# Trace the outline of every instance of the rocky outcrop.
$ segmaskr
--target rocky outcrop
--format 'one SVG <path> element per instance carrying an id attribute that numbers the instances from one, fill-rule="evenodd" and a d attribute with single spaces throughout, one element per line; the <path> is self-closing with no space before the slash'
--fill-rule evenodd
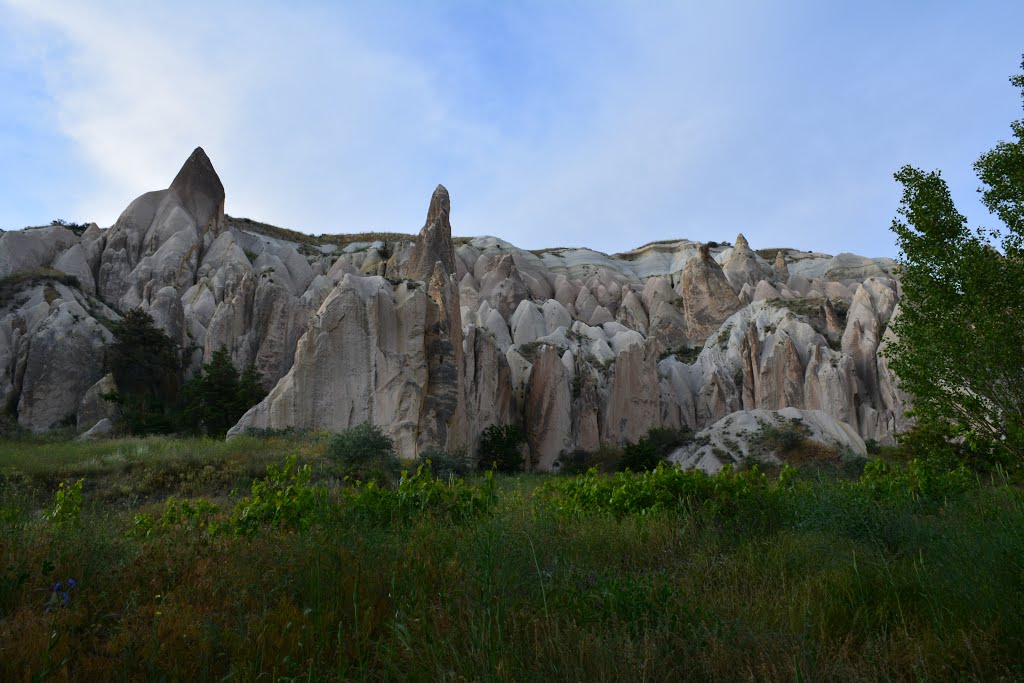
<path id="1" fill-rule="evenodd" d="M 425 344 L 426 296 L 423 287 L 407 282 L 394 286 L 379 276 L 365 278 L 347 275 L 319 308 L 297 345 L 292 367 L 263 401 L 248 411 L 230 433 L 243 433 L 248 428 L 281 428 L 290 427 L 342 430 L 369 420 L 378 425 L 394 439 L 399 452 L 407 456 L 416 454 L 421 410 L 426 394 L 428 367 Z"/>
<path id="2" fill-rule="evenodd" d="M 100 322 L 137 305 L 147 311 L 184 352 L 189 377 L 223 347 L 239 369 L 254 365 L 271 393 L 235 426 L 234 434 L 251 427 L 343 429 L 368 419 L 386 428 L 406 458 L 436 447 L 473 454 L 481 431 L 492 424 L 521 424 L 527 430 L 531 461 L 538 469 L 557 469 L 564 451 L 618 446 L 640 439 L 653 427 L 704 429 L 739 411 L 815 410 L 866 438 L 886 442 L 907 426 L 905 398 L 880 351 L 893 341 L 888 325 L 901 291 L 890 260 L 782 249 L 770 265 L 739 235 L 734 246 L 709 246 L 683 239 L 647 245 L 613 256 L 582 248 L 527 251 L 492 236 L 452 241 L 450 194 L 438 185 L 418 235 L 378 235 L 349 242 L 343 235 L 312 238 L 225 215 L 225 191 L 207 155 L 197 148 L 167 189 L 137 197 L 107 231 L 92 224 L 80 234 L 57 226 L 0 234 L 0 396 L 5 410 L 33 430 L 76 421 L 81 432 L 116 416 L 99 396 L 112 388 L 102 377 L 102 351 L 109 334 Z"/>
<path id="3" fill-rule="evenodd" d="M 515 398 L 510 368 L 505 355 L 491 333 L 470 324 L 464 337 L 464 378 L 466 390 L 466 404 L 476 409 L 467 411 L 467 440 L 465 447 L 469 454 L 475 453 L 480 434 L 489 426 L 512 424 L 519 422 L 520 408 Z"/>
<path id="4" fill-rule="evenodd" d="M 450 222 L 450 200 L 448 191 L 439 184 L 431 198 L 425 223 L 419 234 L 405 271 L 408 277 L 426 283 L 425 348 L 428 372 L 427 384 L 418 423 L 417 448 L 422 451 L 437 448 L 461 449 L 468 441 L 468 426 L 465 405 L 466 385 L 460 300 Z"/>
<path id="5" fill-rule="evenodd" d="M 117 387 L 113 375 L 108 373 L 89 388 L 80 400 L 77 412 L 77 429 L 80 433 L 89 431 L 103 420 L 107 420 L 112 428 L 119 417 L 119 410 L 116 404 L 105 399 L 104 396 L 116 393 Z"/>
<path id="6" fill-rule="evenodd" d="M 20 394 L 17 406 L 18 423 L 35 432 L 45 431 L 61 424 L 75 424 L 80 401 L 88 389 L 99 380 L 102 374 L 104 347 L 111 341 L 111 335 L 72 297 L 68 302 L 57 298 L 51 303 L 48 315 L 27 335 L 23 363 L 17 372 L 20 376 Z"/>
<path id="7" fill-rule="evenodd" d="M 100 296 L 123 311 L 150 301 L 151 296 L 165 286 L 171 286 L 180 293 L 193 284 L 203 250 L 212 243 L 221 230 L 224 222 L 224 189 L 209 159 L 201 148 L 197 148 L 185 163 L 168 189 L 144 194 L 130 204 L 107 233 L 96 284 Z"/>
<path id="8" fill-rule="evenodd" d="M 531 468 L 549 472 L 561 453 L 571 448 L 572 422 L 572 404 L 571 387 L 567 370 L 556 347 L 546 345 L 540 352 L 531 372 L 524 415 L 527 439 L 531 455 Z"/>
<path id="9" fill-rule="evenodd" d="M 4 278 L 16 273 L 50 266 L 66 251 L 79 242 L 78 238 L 72 231 L 60 226 L 45 227 L 0 233 L 0 278 Z"/>
<path id="10" fill-rule="evenodd" d="M 720 326 L 722 322 L 741 307 L 738 297 L 726 278 L 723 270 L 711 257 L 707 247 L 702 245 L 697 256 L 687 262 L 677 291 L 682 298 L 687 336 L 693 342 L 704 340 Z"/>
<path id="11" fill-rule="evenodd" d="M 693 442 L 679 449 L 669 456 L 669 461 L 689 469 L 698 469 L 711 473 L 717 472 L 726 464 L 735 465 L 745 461 L 751 461 L 774 465 L 784 464 L 786 455 L 772 435 L 782 432 L 796 433 L 798 439 L 813 441 L 827 449 L 823 456 L 838 463 L 843 456 L 862 457 L 867 456 L 864 441 L 847 425 L 820 411 L 798 409 L 790 407 L 778 411 L 758 410 L 737 411 L 723 418 L 697 434 Z"/>
<path id="12" fill-rule="evenodd" d="M 725 258 L 722 264 L 722 270 L 727 280 L 737 293 L 746 283 L 755 288 L 759 282 L 774 277 L 774 270 L 764 259 L 750 248 L 747 239 L 740 233 L 735 240 L 735 245 Z"/>

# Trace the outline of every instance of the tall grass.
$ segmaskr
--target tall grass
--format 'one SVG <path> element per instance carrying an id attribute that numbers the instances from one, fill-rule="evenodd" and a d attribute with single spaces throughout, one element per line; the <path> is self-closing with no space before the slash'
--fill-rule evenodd
<path id="1" fill-rule="evenodd" d="M 930 495 L 896 495 L 872 482 L 737 473 L 701 481 L 647 514 L 627 508 L 569 505 L 580 485 L 634 487 L 641 475 L 556 480 L 533 476 L 498 477 L 492 505 L 470 516 L 425 512 L 417 515 L 370 515 L 346 502 L 361 492 L 329 485 L 307 531 L 266 526 L 250 537 L 203 533 L 182 524 L 147 537 L 132 533 L 134 515 L 161 505 L 109 506 L 103 489 L 87 485 L 80 529 L 57 528 L 41 519 L 36 501 L 7 486 L 0 494 L 0 680 L 29 680 L 48 663 L 58 680 L 598 680 L 1016 680 L 1024 675 L 1024 494 L 1005 483 L 929 489 Z M 266 462 L 304 447 L 315 470 L 318 456 L 308 444 L 253 441 L 237 452 L 233 444 L 167 441 L 158 449 L 170 463 L 188 452 L 216 469 L 249 451 Z M 46 612 L 56 581 L 77 580 L 68 605 Z M 112 452 L 96 445 L 92 456 L 67 460 L 84 464 Z M 220 501 L 221 516 L 229 517 L 231 501 Z M 473 478 L 466 486 L 481 489 L 487 482 Z"/>

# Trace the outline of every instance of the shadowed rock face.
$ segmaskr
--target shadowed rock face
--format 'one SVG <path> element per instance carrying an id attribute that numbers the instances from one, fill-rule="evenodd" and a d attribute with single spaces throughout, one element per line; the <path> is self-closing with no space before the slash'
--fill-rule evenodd
<path id="1" fill-rule="evenodd" d="M 428 281 L 433 274 L 435 262 L 441 262 L 445 275 L 450 276 L 456 274 L 455 253 L 451 238 L 450 211 L 450 200 L 448 190 L 442 185 L 438 185 L 431 198 L 425 223 L 419 234 L 412 254 L 407 265 L 406 276 L 413 280 Z"/>
<path id="2" fill-rule="evenodd" d="M 177 194 L 183 206 L 193 217 L 201 230 L 210 230 L 216 234 L 220 232 L 224 222 L 225 192 L 223 185 L 210 160 L 202 147 L 197 147 L 183 165 L 172 182 L 169 189 Z"/>
<path id="3" fill-rule="evenodd" d="M 426 283 L 425 345 L 428 371 L 427 385 L 420 415 L 417 450 L 421 452 L 434 448 L 462 448 L 467 443 L 468 433 L 465 405 L 466 392 L 461 307 L 455 253 L 451 238 L 449 193 L 443 185 L 438 185 L 431 198 L 425 223 L 419 234 L 404 271 L 405 276 Z"/>
<path id="4" fill-rule="evenodd" d="M 877 349 L 892 337 L 886 327 L 901 294 L 889 260 L 785 250 L 770 265 L 739 236 L 734 247 L 709 247 L 687 240 L 659 243 L 611 256 L 585 249 L 527 251 L 492 236 L 452 242 L 449 191 L 438 185 L 417 238 L 377 236 L 364 242 L 282 237 L 288 233 L 225 216 L 225 190 L 206 152 L 197 147 L 166 190 L 146 193 L 132 202 L 109 230 L 92 225 L 82 235 L 58 226 L 0 234 L 0 277 L 40 268 L 56 268 L 66 275 L 17 285 L 0 300 L 0 401 L 24 426 L 38 431 L 77 417 L 80 432 L 118 417 L 96 399 L 110 388 L 102 372 L 103 346 L 109 335 L 98 321 L 139 305 L 188 353 L 188 377 L 223 346 L 239 369 L 254 364 L 271 393 L 235 426 L 235 434 L 249 427 L 303 427 L 338 430 L 371 419 L 390 433 L 406 459 L 433 448 L 474 451 L 480 432 L 492 424 L 520 424 L 528 436 L 531 462 L 539 469 L 557 469 L 564 451 L 620 446 L 658 427 L 703 429 L 732 414 L 795 409 L 819 412 L 863 437 L 891 443 L 893 433 L 907 427 L 907 401 Z"/>
<path id="5" fill-rule="evenodd" d="M 712 258 L 706 245 L 702 245 L 699 254 L 686 263 L 679 291 L 683 301 L 687 334 L 690 339 L 695 341 L 707 338 L 727 318 L 741 308 L 741 304 L 736 294 L 730 285 L 721 266 Z"/>

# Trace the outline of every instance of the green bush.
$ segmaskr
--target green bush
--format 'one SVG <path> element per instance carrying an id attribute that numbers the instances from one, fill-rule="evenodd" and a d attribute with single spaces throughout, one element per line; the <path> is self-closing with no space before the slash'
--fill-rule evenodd
<path id="1" fill-rule="evenodd" d="M 622 448 L 602 447 L 595 451 L 588 451 L 584 449 L 578 449 L 560 454 L 559 461 L 560 467 L 557 471 L 563 475 L 570 475 L 574 476 L 582 474 L 593 468 L 606 473 L 617 471 L 623 455 Z"/>
<path id="2" fill-rule="evenodd" d="M 853 485 L 861 488 L 876 500 L 889 503 L 912 502 L 926 507 L 933 508 L 961 495 L 978 484 L 976 477 L 963 465 L 950 469 L 925 460 L 913 459 L 905 465 L 891 464 L 881 460 L 872 460 L 865 465 L 862 477 Z"/>
<path id="3" fill-rule="evenodd" d="M 523 470 L 524 466 L 521 448 L 526 441 L 524 432 L 516 425 L 493 425 L 483 430 L 478 450 L 478 461 L 480 469 L 489 470 L 494 469 L 500 472 L 509 473 Z"/>
<path id="4" fill-rule="evenodd" d="M 418 462 L 430 471 L 433 476 L 442 479 L 447 479 L 453 476 L 458 477 L 463 477 L 469 474 L 472 468 L 466 457 L 464 452 L 449 453 L 441 450 L 429 450 L 419 455 Z"/>
<path id="5" fill-rule="evenodd" d="M 652 443 L 645 438 L 634 444 L 628 444 L 624 447 L 622 458 L 619 463 L 620 471 L 646 472 L 654 469 L 663 462 L 663 458 Z"/>
<path id="6" fill-rule="evenodd" d="M 44 515 L 45 519 L 57 528 L 75 528 L 81 526 L 82 490 L 84 479 L 80 479 L 70 485 L 65 482 L 61 482 L 55 494 L 53 505 Z"/>
<path id="7" fill-rule="evenodd" d="M 699 470 L 684 470 L 659 463 L 654 469 L 637 473 L 622 472 L 611 475 L 601 475 L 595 469 L 571 480 L 562 479 L 549 481 L 544 485 L 543 492 L 556 510 L 566 513 L 650 514 L 666 510 L 691 510 L 713 504 L 718 512 L 728 512 L 744 500 L 756 495 L 766 495 L 772 481 L 755 466 L 748 470 L 737 471 L 728 465 L 715 475 L 709 475 Z M 791 476 L 787 468 L 779 481 L 788 482 Z"/>
<path id="8" fill-rule="evenodd" d="M 219 528 L 211 519 L 218 511 L 217 506 L 203 499 L 179 499 L 173 496 L 167 499 L 163 514 L 156 520 L 149 513 L 136 514 L 133 519 L 132 537 L 148 538 L 159 533 L 165 533 L 175 529 L 179 529 L 189 533 L 199 531 L 211 534 L 216 533 Z"/>
<path id="9" fill-rule="evenodd" d="M 650 471 L 657 467 L 675 449 L 690 440 L 690 434 L 688 430 L 678 431 L 665 428 L 654 428 L 643 438 L 635 444 L 628 444 L 624 447 L 622 457 L 618 464 L 618 470 L 623 471 L 628 470 L 636 472 Z"/>
<path id="10" fill-rule="evenodd" d="M 401 471 L 401 465 L 392 440 L 380 427 L 369 422 L 365 422 L 336 435 L 329 444 L 326 455 L 328 460 L 330 473 L 340 477 L 362 482 L 373 481 L 382 486 L 392 485 L 397 479 Z"/>
<path id="11" fill-rule="evenodd" d="M 477 517 L 492 510 L 496 499 L 496 490 L 493 474 L 486 471 L 481 485 L 473 485 L 458 477 L 451 477 L 446 480 L 436 479 L 426 466 L 420 465 L 413 475 L 404 470 L 395 489 L 388 489 L 378 486 L 376 482 L 359 483 L 343 491 L 343 507 L 379 523 L 408 522 L 423 515 L 429 515 L 452 521 L 463 521 Z"/>
<path id="12" fill-rule="evenodd" d="M 271 464 L 267 468 L 267 477 L 252 483 L 251 495 L 238 502 L 227 523 L 227 529 L 235 535 L 252 537 L 261 525 L 303 531 L 312 523 L 318 500 L 324 489 L 310 485 L 312 473 L 309 465 L 298 466 L 296 455 L 288 457 L 281 468 Z"/>

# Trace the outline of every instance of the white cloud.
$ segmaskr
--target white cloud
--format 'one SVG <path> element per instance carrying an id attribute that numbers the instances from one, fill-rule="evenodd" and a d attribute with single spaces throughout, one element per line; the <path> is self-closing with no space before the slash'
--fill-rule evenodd
<path id="1" fill-rule="evenodd" d="M 135 195 L 165 185 L 196 144 L 206 148 L 226 185 L 229 212 L 312 232 L 376 229 L 416 231 L 433 187 L 443 181 L 453 194 L 453 225 L 459 234 L 493 233 L 527 247 L 581 244 L 612 251 L 668 236 L 729 240 L 742 230 L 754 245 L 892 253 L 888 225 L 898 198 L 890 173 L 905 162 L 969 168 L 951 135 L 960 97 L 946 98 L 946 110 L 934 106 L 936 97 L 979 82 L 977 73 L 948 84 L 938 71 L 921 80 L 935 55 L 901 42 L 901 17 L 879 32 L 867 18 L 804 5 L 730 2 L 711 5 L 610 3 L 375 3 L 371 5 L 239 3 L 85 3 L 0 0 L 24 30 L 20 53 L 44 74 L 61 131 L 94 174 L 78 215 L 109 223 Z M 991 88 L 971 91 L 975 99 L 1003 86 L 1003 72 L 994 71 Z M 960 144 L 981 150 L 984 144 L 963 135 Z M 837 16 L 857 25 L 832 27 Z"/>

